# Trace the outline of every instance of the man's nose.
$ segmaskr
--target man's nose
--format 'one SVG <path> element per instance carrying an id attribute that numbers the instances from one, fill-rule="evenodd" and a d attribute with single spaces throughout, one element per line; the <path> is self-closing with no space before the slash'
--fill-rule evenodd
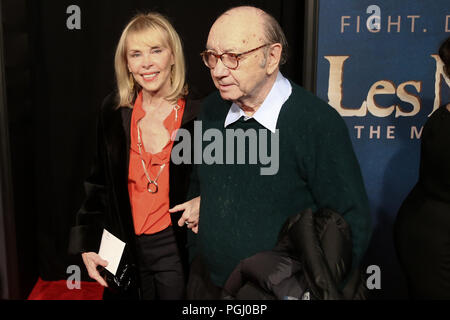
<path id="1" fill-rule="evenodd" d="M 229 74 L 229 70 L 223 63 L 221 59 L 218 59 L 216 66 L 211 70 L 212 72 L 213 77 L 220 78 L 227 76 Z"/>

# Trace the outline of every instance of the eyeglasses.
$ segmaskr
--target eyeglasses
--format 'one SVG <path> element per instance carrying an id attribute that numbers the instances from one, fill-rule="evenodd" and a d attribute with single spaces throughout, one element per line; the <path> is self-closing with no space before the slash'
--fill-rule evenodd
<path id="1" fill-rule="evenodd" d="M 219 57 L 223 63 L 228 69 L 234 70 L 239 67 L 239 62 L 242 56 L 246 54 L 251 53 L 264 47 L 272 45 L 270 44 L 266 44 L 251 50 L 241 53 L 237 54 L 233 53 L 229 53 L 217 54 L 212 51 L 207 50 L 201 53 L 203 61 L 208 68 L 212 69 L 216 67 Z"/>

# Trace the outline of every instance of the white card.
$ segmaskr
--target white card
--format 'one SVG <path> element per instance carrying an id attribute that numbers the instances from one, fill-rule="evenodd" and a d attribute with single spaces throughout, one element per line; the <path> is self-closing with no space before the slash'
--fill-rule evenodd
<path id="1" fill-rule="evenodd" d="M 125 245 L 125 243 L 113 235 L 105 229 L 104 229 L 101 242 L 99 251 L 98 253 L 100 257 L 108 262 L 106 269 L 114 275 L 116 274 L 123 252 Z"/>

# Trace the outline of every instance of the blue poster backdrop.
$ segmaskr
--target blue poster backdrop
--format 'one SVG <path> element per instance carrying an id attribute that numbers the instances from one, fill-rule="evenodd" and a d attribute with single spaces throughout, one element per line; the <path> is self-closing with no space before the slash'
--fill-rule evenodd
<path id="1" fill-rule="evenodd" d="M 446 37 L 450 36 L 450 2 L 446 0 L 423 1 L 419 0 L 320 0 L 319 7 L 317 82 L 317 95 L 337 109 L 346 122 L 360 163 L 370 202 L 374 226 L 374 233 L 365 261 L 366 266 L 375 265 L 381 269 L 381 289 L 372 291 L 373 297 L 388 298 L 407 298 L 404 278 L 398 264 L 393 243 L 393 224 L 401 203 L 417 181 L 420 156 L 420 139 L 423 125 L 431 113 L 442 104 L 450 102 L 450 80 L 444 76 L 441 62 L 437 55 L 439 46 Z"/>

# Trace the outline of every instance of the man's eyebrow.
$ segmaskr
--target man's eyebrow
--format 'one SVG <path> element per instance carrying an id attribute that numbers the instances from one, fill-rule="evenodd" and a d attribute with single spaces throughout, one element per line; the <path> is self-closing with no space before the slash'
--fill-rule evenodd
<path id="1" fill-rule="evenodd" d="M 238 50 L 237 49 L 233 47 L 234 48 L 230 48 L 225 50 L 224 49 L 222 53 L 234 53 Z M 208 51 L 212 51 L 216 52 L 218 51 L 207 46 L 206 49 Z"/>

